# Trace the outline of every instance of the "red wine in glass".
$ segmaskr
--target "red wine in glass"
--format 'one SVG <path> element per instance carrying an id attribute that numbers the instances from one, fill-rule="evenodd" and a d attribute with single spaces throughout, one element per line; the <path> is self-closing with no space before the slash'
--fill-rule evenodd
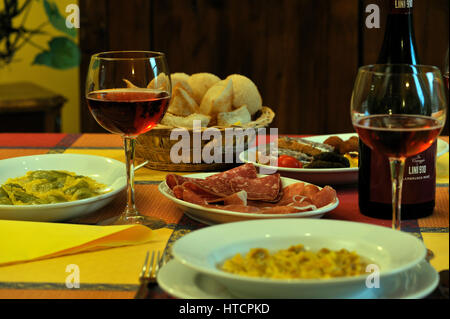
<path id="1" fill-rule="evenodd" d="M 418 154 L 424 151 L 434 143 L 442 128 L 442 123 L 433 117 L 417 115 L 392 115 L 382 114 L 363 117 L 355 122 L 354 126 L 361 139 L 369 146 L 388 157 L 397 158 L 407 158 Z"/>
<path id="2" fill-rule="evenodd" d="M 110 132 L 124 136 L 133 137 L 147 132 L 160 122 L 161 119 L 164 115 L 171 97 L 167 92 L 145 88 L 120 88 L 118 89 L 110 89 L 94 91 L 87 93 L 87 99 L 88 105 L 93 116 L 101 126 Z"/>

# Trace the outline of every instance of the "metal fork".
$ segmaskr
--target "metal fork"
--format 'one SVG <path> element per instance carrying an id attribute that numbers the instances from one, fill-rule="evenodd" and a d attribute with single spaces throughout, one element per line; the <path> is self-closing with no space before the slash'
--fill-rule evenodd
<path id="1" fill-rule="evenodd" d="M 165 263 L 164 258 L 164 253 L 161 258 L 159 250 L 155 255 L 155 251 L 152 251 L 150 260 L 149 262 L 150 253 L 151 252 L 147 251 L 144 263 L 141 272 L 139 276 L 140 286 L 135 296 L 135 299 L 146 299 L 149 293 L 150 287 L 148 286 L 156 285 L 156 277 L 159 270 Z M 156 254 L 156 260 L 154 259 Z"/>

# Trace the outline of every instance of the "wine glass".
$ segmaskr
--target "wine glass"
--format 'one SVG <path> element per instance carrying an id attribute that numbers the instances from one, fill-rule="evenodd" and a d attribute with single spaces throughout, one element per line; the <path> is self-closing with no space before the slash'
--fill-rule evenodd
<path id="1" fill-rule="evenodd" d="M 392 188 L 392 229 L 401 230 L 401 201 L 404 166 L 406 158 L 416 155 L 424 151 L 432 145 L 440 133 L 445 123 L 447 104 L 442 76 L 438 68 L 431 66 L 401 64 L 366 65 L 359 69 L 355 82 L 351 102 L 351 115 L 353 125 L 361 140 L 373 150 L 387 157 L 390 165 Z"/>
<path id="2" fill-rule="evenodd" d="M 449 69 L 449 49 L 447 49 L 447 51 L 444 63 L 444 76 L 445 84 L 448 92 L 449 88 L 449 74 L 450 76 Z"/>
<path id="3" fill-rule="evenodd" d="M 134 176 L 134 158 L 136 137 L 150 130 L 159 123 L 166 111 L 171 97 L 171 80 L 165 55 L 159 52 L 141 51 L 115 51 L 95 54 L 91 57 L 86 84 L 86 97 L 89 110 L 99 125 L 112 133 L 123 136 L 126 159 L 127 187 L 127 204 L 124 212 L 119 217 L 102 223 L 119 225 L 128 224 L 142 224 L 154 229 L 164 227 L 166 223 L 159 219 L 141 215 L 135 207 Z"/>
<path id="4" fill-rule="evenodd" d="M 450 95 L 450 86 L 449 79 L 450 75 L 449 68 L 449 49 L 448 47 L 444 63 L 444 71 L 443 69 L 444 74 L 443 75 L 446 88 L 447 98 L 447 103 L 449 103 Z M 448 117 L 447 119 L 447 123 L 446 125 L 448 131 Z"/>

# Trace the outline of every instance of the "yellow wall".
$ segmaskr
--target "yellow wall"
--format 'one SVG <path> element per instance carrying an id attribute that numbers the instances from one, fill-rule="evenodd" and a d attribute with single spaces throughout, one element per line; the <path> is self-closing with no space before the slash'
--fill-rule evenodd
<path id="1" fill-rule="evenodd" d="M 0 67 L 0 84 L 21 81 L 30 81 L 53 91 L 66 97 L 67 101 L 62 110 L 62 131 L 68 133 L 77 133 L 80 131 L 79 98 L 79 68 L 77 67 L 66 70 L 58 70 L 47 66 L 37 65 L 32 65 L 35 57 L 41 50 L 27 43 L 15 56 L 15 61 L 5 67 Z M 25 24 L 26 27 L 31 29 L 35 28 L 44 22 L 48 21 L 41 1 L 32 1 L 32 6 Z M 54 36 L 60 36 L 65 34 L 55 29 L 49 22 L 43 29 L 50 35 L 37 35 L 32 37 L 32 41 L 45 48 L 48 48 L 47 42 Z M 69 4 L 77 3 L 77 0 L 58 0 L 54 2 L 58 5 L 59 11 L 62 15 L 66 16 L 65 8 Z M 20 24 L 22 15 L 14 20 L 14 24 Z M 4 9 L 3 0 L 0 3 L 0 11 Z M 23 4 L 23 0 L 19 0 L 19 4 Z"/>

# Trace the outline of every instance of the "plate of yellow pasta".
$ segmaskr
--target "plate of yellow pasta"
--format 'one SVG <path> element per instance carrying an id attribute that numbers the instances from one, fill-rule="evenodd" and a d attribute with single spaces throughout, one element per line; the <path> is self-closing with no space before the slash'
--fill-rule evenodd
<path id="1" fill-rule="evenodd" d="M 117 160 L 99 156 L 76 154 L 46 154 L 41 155 L 18 157 L 2 160 L 0 162 L 0 219 L 38 221 L 51 222 L 68 220 L 89 214 L 103 207 L 112 201 L 118 193 L 126 187 L 125 165 Z"/>
<path id="2" fill-rule="evenodd" d="M 265 299 L 282 298 L 355 298 L 379 285 L 383 287 L 391 280 L 415 267 L 425 259 L 426 249 L 423 243 L 413 235 L 380 226 L 344 221 L 316 219 L 277 219 L 273 220 L 253 220 L 216 225 L 194 231 L 177 240 L 172 247 L 172 253 L 174 260 L 184 267 L 212 279 L 226 288 L 229 293 L 238 298 L 261 298 Z M 433 289 L 437 282 L 437 272 L 435 272 L 428 288 Z"/>

